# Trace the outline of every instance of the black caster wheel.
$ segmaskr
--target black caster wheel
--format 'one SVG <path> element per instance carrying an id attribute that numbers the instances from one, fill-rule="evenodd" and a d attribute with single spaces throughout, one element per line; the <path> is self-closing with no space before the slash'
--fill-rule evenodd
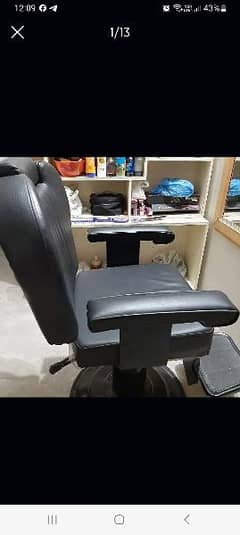
<path id="1" fill-rule="evenodd" d="M 149 369 L 149 378 L 152 378 L 152 388 L 154 397 L 186 397 L 182 385 L 175 374 L 173 373 L 171 369 L 165 366 L 158 367 Z"/>
<path id="2" fill-rule="evenodd" d="M 111 366 L 101 366 L 99 367 L 90 367 L 82 370 L 77 377 L 74 382 L 71 390 L 70 397 L 118 397 L 113 388 L 113 370 Z M 166 366 L 155 368 L 151 368 L 147 370 L 146 378 L 143 391 L 141 395 L 137 396 L 130 392 L 128 392 L 122 397 L 185 397 L 185 394 L 181 384 L 173 372 Z"/>
<path id="3" fill-rule="evenodd" d="M 100 366 L 98 367 L 89 367 L 82 370 L 76 378 L 74 382 L 70 393 L 70 397 L 115 397 L 112 388 L 112 366 Z"/>

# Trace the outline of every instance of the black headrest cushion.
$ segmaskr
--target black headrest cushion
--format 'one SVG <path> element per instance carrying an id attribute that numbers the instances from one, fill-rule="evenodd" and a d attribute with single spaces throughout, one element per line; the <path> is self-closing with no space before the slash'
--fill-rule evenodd
<path id="1" fill-rule="evenodd" d="M 5 177 L 13 175 L 23 174 L 30 178 L 34 184 L 37 184 L 39 180 L 38 167 L 34 161 L 30 158 L 24 157 L 11 157 L 0 160 L 0 177 Z"/>
<path id="2" fill-rule="evenodd" d="M 8 158 L 4 158 L 0 160 L 0 177 L 14 175 L 19 174 L 19 172 L 18 168 L 14 164 L 10 162 Z"/>

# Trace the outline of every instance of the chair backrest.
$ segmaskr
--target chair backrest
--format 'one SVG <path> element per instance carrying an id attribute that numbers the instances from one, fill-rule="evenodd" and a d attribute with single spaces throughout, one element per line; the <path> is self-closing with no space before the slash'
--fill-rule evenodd
<path id="1" fill-rule="evenodd" d="M 17 279 L 23 290 L 38 323 L 45 337 L 50 344 L 59 344 L 72 342 L 77 339 L 78 327 L 75 311 L 74 300 L 75 280 L 78 267 L 77 257 L 72 234 L 69 205 L 61 179 L 54 167 L 44 161 L 35 162 L 30 158 L 7 158 L 0 161 L 0 244 Z"/>

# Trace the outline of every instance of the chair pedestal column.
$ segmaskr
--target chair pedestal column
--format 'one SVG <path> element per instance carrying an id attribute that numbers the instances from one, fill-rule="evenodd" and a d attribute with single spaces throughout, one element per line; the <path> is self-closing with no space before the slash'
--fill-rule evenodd
<path id="1" fill-rule="evenodd" d="M 131 265 L 135 265 L 139 264 L 140 239 L 134 239 L 131 237 L 125 236 L 123 237 L 118 237 L 117 240 L 114 236 L 112 239 L 108 239 L 106 243 L 107 253 L 107 267 L 111 267 Z"/>
<path id="2" fill-rule="evenodd" d="M 112 381 L 112 385 L 113 391 L 118 397 L 127 397 L 144 396 L 146 379 L 147 371 L 145 368 L 140 369 L 126 370 L 121 370 L 117 367 L 113 367 Z"/>
<path id="3" fill-rule="evenodd" d="M 186 397 L 180 382 L 172 371 L 166 366 L 155 368 L 128 370 L 121 370 L 118 368 L 109 366 L 88 367 L 81 371 L 75 380 L 71 390 L 70 397 L 118 397 L 122 398 L 163 397 Z"/>

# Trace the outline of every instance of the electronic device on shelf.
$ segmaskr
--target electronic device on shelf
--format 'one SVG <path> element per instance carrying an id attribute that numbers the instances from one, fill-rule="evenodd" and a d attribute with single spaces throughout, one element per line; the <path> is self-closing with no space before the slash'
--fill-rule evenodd
<path id="1" fill-rule="evenodd" d="M 236 195 L 238 196 L 228 196 L 226 200 L 226 204 L 225 209 L 227 211 L 240 211 L 240 195 Z"/>
<path id="2" fill-rule="evenodd" d="M 163 196 L 158 194 L 154 194 L 146 193 L 147 199 L 146 203 L 152 207 L 153 214 L 164 213 L 198 213 L 200 209 L 199 201 L 200 197 L 199 195 L 194 195 L 191 197 L 181 197 Z"/>

